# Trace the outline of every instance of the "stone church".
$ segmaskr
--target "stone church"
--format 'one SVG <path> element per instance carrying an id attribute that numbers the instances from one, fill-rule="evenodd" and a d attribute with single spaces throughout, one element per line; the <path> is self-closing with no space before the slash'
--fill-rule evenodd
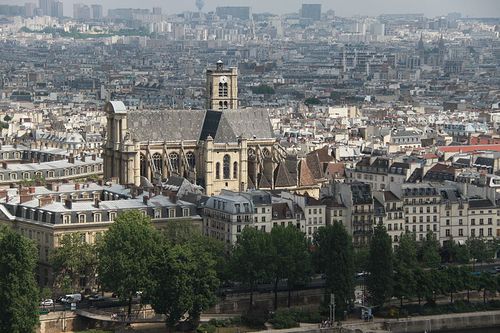
<path id="1" fill-rule="evenodd" d="M 288 156 L 275 138 L 267 111 L 253 108 L 238 108 L 237 68 L 226 69 L 219 60 L 215 69 L 207 70 L 207 110 L 128 110 L 121 101 L 109 101 L 104 108 L 107 114 L 107 137 L 104 150 L 105 179 L 116 177 L 121 184 L 140 186 L 151 184 L 159 185 L 171 176 L 181 176 L 204 188 L 207 195 L 216 195 L 223 189 L 242 191 L 255 188 L 264 189 L 284 189 L 314 192 L 319 190 L 319 181 L 309 169 L 308 164 L 294 156 Z"/>

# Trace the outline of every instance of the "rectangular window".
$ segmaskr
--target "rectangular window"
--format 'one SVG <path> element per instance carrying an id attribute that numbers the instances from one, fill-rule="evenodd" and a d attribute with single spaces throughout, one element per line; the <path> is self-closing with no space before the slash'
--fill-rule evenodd
<path id="1" fill-rule="evenodd" d="M 169 218 L 174 218 L 176 214 L 175 213 L 175 209 L 169 209 Z"/>
<path id="2" fill-rule="evenodd" d="M 459 229 L 459 236 L 463 236 L 463 229 Z"/>
<path id="3" fill-rule="evenodd" d="M 70 224 L 71 222 L 71 215 L 63 215 L 63 224 Z"/>
<path id="4" fill-rule="evenodd" d="M 115 220 L 116 216 L 116 212 L 110 212 L 109 215 L 109 221 L 112 222 Z"/>
<path id="5" fill-rule="evenodd" d="M 190 216 L 190 212 L 189 208 L 183 208 L 183 217 L 185 217 Z"/>
<path id="6" fill-rule="evenodd" d="M 94 214 L 94 222 L 101 222 L 101 214 L 96 214 L 98 213 Z"/>
<path id="7" fill-rule="evenodd" d="M 157 219 L 161 218 L 161 209 L 155 209 L 154 212 L 154 218 Z"/>

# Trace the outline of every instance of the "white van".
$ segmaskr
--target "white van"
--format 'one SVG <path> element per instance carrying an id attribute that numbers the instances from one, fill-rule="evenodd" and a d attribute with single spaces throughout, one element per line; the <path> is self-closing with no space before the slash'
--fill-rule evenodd
<path id="1" fill-rule="evenodd" d="M 64 303 L 73 303 L 80 302 L 82 299 L 82 295 L 78 293 L 76 294 L 68 294 L 64 296 L 61 300 Z"/>

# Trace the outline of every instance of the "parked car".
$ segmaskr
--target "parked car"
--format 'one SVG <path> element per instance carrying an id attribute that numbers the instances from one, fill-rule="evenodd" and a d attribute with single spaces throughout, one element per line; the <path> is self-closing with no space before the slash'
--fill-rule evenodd
<path id="1" fill-rule="evenodd" d="M 104 299 L 102 295 L 98 294 L 94 294 L 88 297 L 90 298 L 87 298 L 91 301 L 99 301 Z"/>
<path id="2" fill-rule="evenodd" d="M 41 301 L 41 306 L 48 307 L 50 307 L 54 305 L 54 301 L 51 299 L 46 299 Z"/>

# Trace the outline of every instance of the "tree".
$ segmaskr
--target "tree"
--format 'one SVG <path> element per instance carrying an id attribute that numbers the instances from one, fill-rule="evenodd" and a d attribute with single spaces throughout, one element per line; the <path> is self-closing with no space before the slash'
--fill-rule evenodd
<path id="1" fill-rule="evenodd" d="M 270 273 L 274 271 L 274 264 L 273 259 L 276 257 L 270 234 L 249 227 L 243 229 L 242 233 L 239 235 L 231 256 L 230 266 L 235 280 L 244 283 L 250 287 L 250 310 L 253 306 L 253 294 L 256 284 L 269 281 L 270 277 Z"/>
<path id="2" fill-rule="evenodd" d="M 491 245 L 484 240 L 480 238 L 471 238 L 467 240 L 466 244 L 469 250 L 471 257 L 477 261 L 481 263 L 489 261 L 494 258 L 494 251 Z"/>
<path id="3" fill-rule="evenodd" d="M 310 105 L 321 105 L 321 100 L 317 99 L 319 98 L 314 97 L 310 97 L 310 98 L 305 99 L 304 103 L 309 106 Z"/>
<path id="4" fill-rule="evenodd" d="M 85 242 L 80 233 L 64 234 L 60 241 L 60 246 L 54 250 L 50 258 L 51 263 L 53 267 L 56 284 L 61 288 L 65 288 L 65 284 L 69 282 L 69 287 L 74 290 L 78 288 L 82 277 L 87 280 L 87 285 L 93 285 L 95 279 L 97 267 L 97 255 L 95 246 Z"/>
<path id="5" fill-rule="evenodd" d="M 35 276 L 37 257 L 37 251 L 35 245 L 28 239 L 5 227 L 0 227 L 0 302 L 2 310 L 0 312 L 0 332 L 21 333 L 34 332 L 38 322 L 38 316 L 37 311 L 38 307 L 39 291 L 36 283 Z"/>
<path id="6" fill-rule="evenodd" d="M 478 283 L 477 287 L 479 291 L 483 290 L 483 303 L 486 304 L 486 292 L 496 292 L 497 288 L 497 281 L 495 277 L 491 274 L 486 272 L 482 272 L 478 279 Z"/>
<path id="7" fill-rule="evenodd" d="M 173 245 L 169 242 L 164 241 L 162 249 L 153 269 L 154 284 L 150 292 L 152 306 L 156 313 L 165 314 L 167 325 L 172 328 L 178 323 L 185 313 L 189 313 L 190 319 L 196 328 L 202 311 L 207 309 L 216 302 L 215 293 L 219 284 L 215 268 L 216 262 L 211 254 L 202 250 L 193 243 L 179 244 Z"/>
<path id="8" fill-rule="evenodd" d="M 441 258 L 439 254 L 439 243 L 436 238 L 434 233 L 431 231 L 429 231 L 426 236 L 426 237 L 422 242 L 419 248 L 419 259 L 423 266 L 429 268 L 437 268 L 441 262 Z"/>
<path id="9" fill-rule="evenodd" d="M 152 265 L 157 257 L 160 249 L 159 233 L 153 227 L 149 217 L 145 216 L 139 211 L 129 211 L 119 215 L 104 236 L 98 247 L 99 262 L 98 267 L 99 276 L 103 287 L 109 290 L 116 292 L 121 299 L 128 302 L 128 316 L 130 317 L 131 311 L 132 299 L 137 291 L 149 290 L 152 285 L 153 278 L 151 273 Z"/>
<path id="10" fill-rule="evenodd" d="M 417 267 L 414 272 L 415 281 L 418 288 L 416 288 L 416 295 L 418 298 L 418 304 L 421 305 L 422 298 L 428 299 L 432 299 L 432 291 L 433 293 L 431 276 L 430 272 L 419 267 Z"/>
<path id="11" fill-rule="evenodd" d="M 225 281 L 229 279 L 228 264 L 229 259 L 228 252 L 223 242 L 213 238 L 206 237 L 192 224 L 185 221 L 171 221 L 163 230 L 164 239 L 172 245 L 180 244 L 180 245 L 189 243 L 194 246 L 198 246 L 200 251 L 206 251 L 214 257 L 216 261 L 216 269 L 218 277 L 220 281 Z"/>
<path id="12" fill-rule="evenodd" d="M 354 295 L 354 265 L 352 240 L 342 224 L 338 223 L 319 228 L 315 235 L 314 240 L 315 251 L 314 254 L 315 264 L 318 271 L 326 274 L 326 292 L 335 294 L 336 308 L 338 314 L 342 314 L 347 308 Z"/>
<path id="13" fill-rule="evenodd" d="M 394 296 L 400 299 L 401 307 L 402 307 L 404 298 L 408 298 L 414 295 L 417 287 L 414 272 L 414 268 L 417 267 L 417 256 L 416 243 L 414 239 L 414 234 L 406 233 L 401 236 L 398 248 L 396 250 L 394 264 L 395 273 L 394 284 Z"/>
<path id="14" fill-rule="evenodd" d="M 295 227 L 290 225 L 286 227 L 281 226 L 275 227 L 271 230 L 271 237 L 272 243 L 275 249 L 276 256 L 274 260 L 274 308 L 277 309 L 278 303 L 277 298 L 278 284 L 281 279 L 286 279 L 288 291 L 288 307 L 290 307 L 291 297 L 291 289 L 297 284 L 306 280 L 311 268 L 310 261 L 310 257 L 306 239 L 301 231 Z"/>
<path id="15" fill-rule="evenodd" d="M 470 290 L 474 289 L 474 288 L 476 284 L 475 277 L 470 273 L 472 273 L 469 267 L 465 266 L 461 266 L 463 267 L 459 267 L 459 272 L 458 277 L 462 282 L 463 288 L 467 290 L 467 300 L 469 303 L 470 297 Z"/>
<path id="16" fill-rule="evenodd" d="M 380 224 L 375 227 L 374 234 L 371 241 L 370 248 L 370 253 L 368 263 L 368 268 L 367 287 L 370 293 L 374 305 L 382 306 L 386 300 L 392 296 L 393 280 L 393 261 L 392 244 L 391 239 L 383 225 Z"/>
<path id="17" fill-rule="evenodd" d="M 450 296 L 450 303 L 453 303 L 453 297 L 454 293 L 464 289 L 463 281 L 460 277 L 460 269 L 455 266 L 451 266 L 446 268 L 443 272 L 443 283 L 442 287 L 443 291 L 448 293 Z"/>
<path id="18" fill-rule="evenodd" d="M 5 115 L 3 119 L 5 123 L 6 121 L 7 123 L 11 121 L 12 119 L 12 117 L 8 115 Z"/>
<path id="19" fill-rule="evenodd" d="M 370 254 L 370 249 L 367 245 L 362 247 L 356 248 L 354 251 L 354 268 L 355 272 L 364 272 L 368 270 L 368 266 Z"/>
<path id="20" fill-rule="evenodd" d="M 252 92 L 255 94 L 259 94 L 266 95 L 275 94 L 275 91 L 273 87 L 266 85 L 261 84 L 259 86 L 252 88 Z"/>

